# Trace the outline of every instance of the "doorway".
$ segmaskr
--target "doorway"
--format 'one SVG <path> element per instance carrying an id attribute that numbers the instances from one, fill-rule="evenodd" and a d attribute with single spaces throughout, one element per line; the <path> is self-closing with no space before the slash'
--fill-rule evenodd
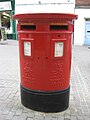
<path id="1" fill-rule="evenodd" d="M 85 20 L 85 36 L 84 45 L 90 45 L 90 18 L 86 19 Z"/>

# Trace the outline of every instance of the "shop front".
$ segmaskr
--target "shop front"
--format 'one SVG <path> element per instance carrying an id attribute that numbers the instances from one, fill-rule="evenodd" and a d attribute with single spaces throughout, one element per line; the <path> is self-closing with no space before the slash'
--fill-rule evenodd
<path id="1" fill-rule="evenodd" d="M 7 34 L 7 39 L 16 39 L 16 31 L 15 33 L 16 29 L 15 30 L 16 26 L 15 28 L 15 22 L 12 18 L 12 17 L 14 14 L 14 0 L 1 0 L 0 3 L 0 28 L 2 28 L 2 26 L 5 30 L 6 36 Z"/>

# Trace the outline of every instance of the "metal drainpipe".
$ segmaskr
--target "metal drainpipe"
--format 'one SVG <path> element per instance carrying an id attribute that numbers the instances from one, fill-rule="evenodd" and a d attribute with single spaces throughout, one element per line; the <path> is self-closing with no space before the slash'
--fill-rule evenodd
<path id="1" fill-rule="evenodd" d="M 13 34 L 12 32 L 13 36 L 13 38 L 15 41 L 17 37 L 16 36 L 16 21 L 12 19 L 12 28 Z M 15 0 L 11 0 L 12 10 L 11 15 L 12 13 L 12 17 L 15 13 Z"/>

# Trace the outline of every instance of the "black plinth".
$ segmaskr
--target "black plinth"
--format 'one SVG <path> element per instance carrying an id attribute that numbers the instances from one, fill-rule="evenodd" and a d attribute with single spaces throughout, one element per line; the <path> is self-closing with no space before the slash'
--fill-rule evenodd
<path id="1" fill-rule="evenodd" d="M 21 101 L 24 106 L 30 109 L 41 112 L 51 113 L 56 112 L 60 112 L 66 110 L 69 106 L 69 98 L 70 88 L 66 89 L 62 91 L 47 92 L 41 91 L 33 91 L 25 88 L 21 86 Z"/>

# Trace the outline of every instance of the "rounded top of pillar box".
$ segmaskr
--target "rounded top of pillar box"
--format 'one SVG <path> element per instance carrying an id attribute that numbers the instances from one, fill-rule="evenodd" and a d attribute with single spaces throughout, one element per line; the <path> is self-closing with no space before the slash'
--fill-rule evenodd
<path id="1" fill-rule="evenodd" d="M 39 22 L 43 21 L 48 22 L 61 21 L 59 20 L 63 21 L 63 20 L 67 21 L 71 21 L 75 19 L 77 19 L 78 16 L 74 14 L 60 13 L 26 13 L 28 14 L 24 13 L 26 14 L 17 14 L 13 16 L 13 19 L 17 19 L 19 21 L 30 21 Z"/>

